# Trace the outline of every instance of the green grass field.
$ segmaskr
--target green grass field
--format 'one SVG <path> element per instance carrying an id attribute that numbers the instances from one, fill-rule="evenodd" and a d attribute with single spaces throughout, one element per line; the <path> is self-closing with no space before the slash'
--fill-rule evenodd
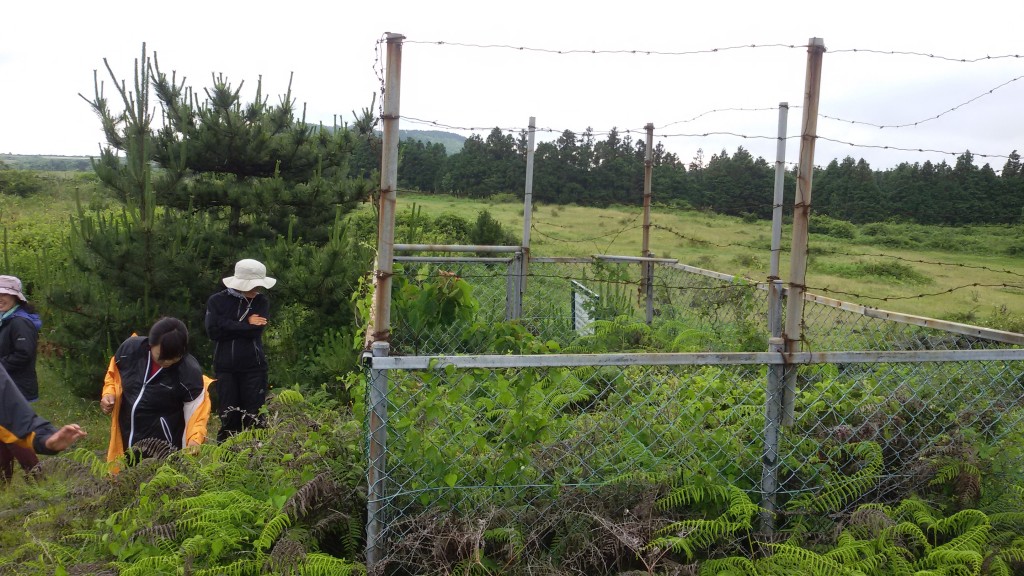
<path id="1" fill-rule="evenodd" d="M 841 238 L 811 233 L 806 284 L 810 291 L 832 298 L 903 313 L 990 325 L 1003 322 L 1003 328 L 1021 325 L 1015 318 L 1024 316 L 1024 255 L 1014 250 L 1022 231 L 1019 227 L 993 226 L 946 228 L 899 224 L 873 224 L 857 227 L 854 238 Z M 762 281 L 768 278 L 772 224 L 703 212 L 654 206 L 651 217 L 650 247 L 655 256 L 679 259 L 681 263 Z M 532 216 L 531 247 L 533 256 L 640 255 L 642 244 L 642 207 L 589 208 L 572 205 L 535 205 Z M 484 209 L 509 230 L 520 236 L 523 232 L 522 202 L 495 202 L 401 192 L 398 199 L 398 212 L 421 206 L 423 213 L 435 216 L 446 212 L 472 220 Z M 782 232 L 781 278 L 788 281 L 791 229 L 787 224 Z"/>

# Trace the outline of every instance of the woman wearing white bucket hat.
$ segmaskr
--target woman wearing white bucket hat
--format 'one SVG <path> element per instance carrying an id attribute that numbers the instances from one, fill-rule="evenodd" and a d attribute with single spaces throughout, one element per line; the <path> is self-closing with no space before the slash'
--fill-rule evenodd
<path id="1" fill-rule="evenodd" d="M 258 290 L 273 288 L 277 279 L 267 276 L 266 267 L 258 260 L 242 259 L 235 264 L 234 275 L 222 279 L 226 288 L 210 296 L 206 306 L 205 326 L 210 339 L 214 341 L 214 367 L 221 425 L 217 438 L 221 441 L 242 430 L 260 424 L 259 413 L 266 399 L 268 367 L 262 341 L 262 334 L 268 322 L 269 298 Z"/>

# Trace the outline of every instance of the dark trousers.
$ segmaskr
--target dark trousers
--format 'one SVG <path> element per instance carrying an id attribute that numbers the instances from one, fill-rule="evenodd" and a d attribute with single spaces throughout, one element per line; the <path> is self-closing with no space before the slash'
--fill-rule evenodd
<path id="1" fill-rule="evenodd" d="M 255 372 L 216 372 L 216 389 L 218 398 L 221 426 L 216 439 L 221 442 L 244 429 L 263 425 L 259 413 L 264 404 L 266 397 L 268 377 L 265 371 Z"/>
<path id="2" fill-rule="evenodd" d="M 27 473 L 31 474 L 39 462 L 37 455 L 33 449 L 13 444 L 0 443 L 0 476 L 4 482 L 10 481 L 13 475 L 13 461 L 17 460 L 21 466 Z"/>

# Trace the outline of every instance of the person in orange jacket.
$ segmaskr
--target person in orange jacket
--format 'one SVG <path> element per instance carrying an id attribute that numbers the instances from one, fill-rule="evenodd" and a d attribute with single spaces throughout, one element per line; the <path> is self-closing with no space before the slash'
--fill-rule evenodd
<path id="1" fill-rule="evenodd" d="M 0 442 L 11 448 L 32 453 L 33 457 L 36 453 L 52 455 L 69 448 L 73 443 L 88 434 L 77 424 L 69 424 L 58 429 L 49 422 L 37 415 L 2 365 L 0 365 Z M 13 474 L 13 462 L 7 461 L 0 472 L 3 481 L 9 481 Z"/>
<path id="2" fill-rule="evenodd" d="M 112 416 L 111 431 L 107 460 L 112 463 L 128 450 L 134 448 L 147 455 L 146 445 L 138 446 L 144 441 L 175 450 L 204 443 L 211 404 L 207 390 L 211 380 L 203 374 L 198 362 L 188 351 L 188 330 L 177 318 L 165 317 L 157 321 L 150 330 L 148 337 L 132 336 L 123 342 L 111 360 L 105 378 L 100 406 L 103 412 Z"/>

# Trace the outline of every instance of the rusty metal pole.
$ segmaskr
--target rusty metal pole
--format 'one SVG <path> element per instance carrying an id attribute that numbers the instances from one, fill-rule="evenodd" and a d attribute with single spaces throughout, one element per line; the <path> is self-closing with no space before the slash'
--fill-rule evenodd
<path id="1" fill-rule="evenodd" d="M 378 251 L 375 278 L 374 307 L 371 348 L 373 357 L 389 356 L 391 294 L 394 248 L 399 130 L 399 111 L 401 68 L 401 54 L 403 35 L 387 33 L 387 63 L 383 110 L 383 127 Z M 386 529 L 382 511 L 383 503 L 386 497 L 387 413 L 388 376 L 386 371 L 371 369 L 369 386 L 368 445 L 368 461 L 367 478 L 368 484 L 366 561 L 368 572 L 374 574 L 382 553 L 382 536 Z"/>
<path id="2" fill-rule="evenodd" d="M 768 281 L 768 300 L 769 352 L 782 353 L 784 349 L 782 335 L 782 308 L 781 304 L 782 284 L 779 280 L 784 188 L 786 143 L 788 114 L 788 103 L 782 101 L 779 105 L 778 136 L 773 211 L 770 267 Z M 785 365 L 781 362 L 769 366 L 765 402 L 764 446 L 762 458 L 761 507 L 761 530 L 770 534 L 774 528 L 774 516 L 778 486 L 779 446 L 779 436 L 782 420 L 782 395 Z"/>
<path id="3" fill-rule="evenodd" d="M 385 89 L 383 100 L 383 119 L 380 203 L 376 270 L 375 277 L 374 312 L 372 341 L 390 341 L 391 288 L 393 266 L 399 132 L 399 113 L 402 41 L 406 38 L 400 34 L 387 33 L 387 63 Z"/>
<path id="4" fill-rule="evenodd" d="M 812 204 L 812 183 L 822 63 L 825 46 L 822 38 L 810 38 L 808 48 L 802 127 L 797 187 L 794 203 L 793 226 L 791 248 L 790 276 L 784 336 L 785 353 L 799 352 L 801 345 L 807 256 L 809 215 Z M 786 374 L 783 395 L 783 426 L 791 426 L 794 422 L 796 383 L 796 370 L 789 369 Z"/>
<path id="5" fill-rule="evenodd" d="M 516 294 L 517 304 L 517 312 L 515 316 L 517 319 L 521 316 L 528 276 L 529 267 L 532 224 L 532 204 L 534 169 L 536 120 L 532 115 L 529 119 L 528 132 L 528 146 L 526 152 L 526 165 L 524 199 L 524 212 L 522 246 L 522 253 L 518 255 L 519 263 L 518 271 L 519 277 Z"/>
<path id="6" fill-rule="evenodd" d="M 650 230 L 650 217 L 652 190 L 653 156 L 653 133 L 654 127 L 653 123 L 645 124 L 646 135 L 646 145 L 644 171 L 643 220 L 642 256 L 648 259 L 651 255 L 649 242 Z M 647 324 L 651 324 L 653 320 L 653 278 L 654 262 L 647 261 L 642 264 L 643 274 L 642 286 L 645 297 L 646 319 Z"/>

